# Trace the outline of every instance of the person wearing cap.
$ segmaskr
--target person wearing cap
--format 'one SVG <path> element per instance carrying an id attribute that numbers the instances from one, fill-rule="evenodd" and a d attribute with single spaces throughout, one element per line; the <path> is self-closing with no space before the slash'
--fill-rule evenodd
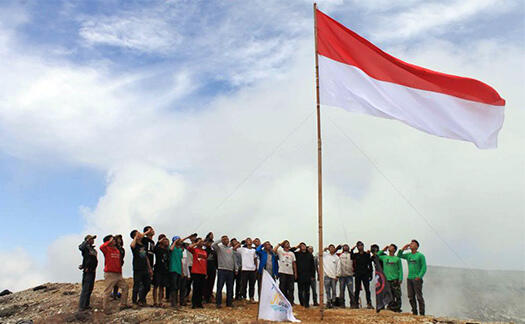
<path id="1" fill-rule="evenodd" d="M 349 291 L 348 292 L 350 303 L 350 307 L 354 306 L 355 304 L 353 281 L 354 281 L 354 267 L 353 262 L 350 251 L 350 248 L 348 244 L 342 244 L 342 251 L 339 255 L 339 259 L 340 259 L 338 271 L 339 279 L 339 297 L 341 302 L 341 306 L 345 308 L 345 290 Z"/>
<path id="2" fill-rule="evenodd" d="M 172 239 L 172 243 L 170 247 L 169 267 L 170 283 L 170 300 L 171 306 L 175 308 L 179 308 L 181 302 L 184 296 L 183 297 L 181 286 L 183 273 L 182 268 L 182 258 L 183 254 L 182 241 L 179 236 L 174 236 Z"/>
<path id="3" fill-rule="evenodd" d="M 355 303 L 354 308 L 358 308 L 359 294 L 360 296 L 361 286 L 364 286 L 365 291 L 366 295 L 367 307 L 369 309 L 373 309 L 371 302 L 371 297 L 369 284 L 372 279 L 373 270 L 372 267 L 372 260 L 369 252 L 364 252 L 364 246 L 363 242 L 358 241 L 355 246 L 351 250 L 351 256 L 355 263 L 355 294 L 354 296 L 356 304 Z M 352 251 L 357 247 L 358 251 L 356 254 Z"/>
<path id="4" fill-rule="evenodd" d="M 274 253 L 278 254 L 279 274 L 279 288 L 285 296 L 292 306 L 294 302 L 294 283 L 297 278 L 297 273 L 296 258 L 294 253 L 290 249 L 290 244 L 288 240 L 284 240 L 284 241 L 276 245 L 274 249 Z M 278 248 L 282 247 L 282 249 Z"/>
<path id="5" fill-rule="evenodd" d="M 133 259 L 132 263 L 133 267 L 133 280 L 132 303 L 141 306 L 146 306 L 146 296 L 150 289 L 151 282 L 153 275 L 152 267 L 149 261 L 148 253 L 146 247 L 143 243 L 144 234 L 134 229 L 130 234 L 130 236 L 133 240 L 130 245 L 132 251 Z"/>
<path id="6" fill-rule="evenodd" d="M 309 308 L 310 300 L 310 284 L 313 279 L 315 279 L 315 265 L 313 255 L 308 251 L 305 243 L 303 241 L 297 246 L 289 250 L 295 253 L 297 273 L 297 280 L 299 295 L 299 300 L 302 307 Z"/>
<path id="7" fill-rule="evenodd" d="M 120 301 L 120 310 L 125 309 L 130 307 L 127 304 L 128 286 L 122 275 L 122 266 L 120 258 L 120 253 L 116 246 L 114 239 L 112 235 L 107 235 L 103 240 L 104 243 L 100 246 L 100 249 L 104 255 L 105 259 L 104 275 L 105 281 L 105 289 L 103 295 L 103 306 L 104 312 L 109 313 L 108 303 L 110 296 L 110 294 L 116 284 L 121 289 L 122 293 Z"/>
<path id="8" fill-rule="evenodd" d="M 407 261 L 408 265 L 407 290 L 407 295 L 414 315 L 418 315 L 418 303 L 419 305 L 419 315 L 425 315 L 425 303 L 422 290 L 423 284 L 423 277 L 427 270 L 425 257 L 422 253 L 418 252 L 419 242 L 414 239 L 410 243 L 405 245 L 398 253 L 397 256 Z M 409 248 L 411 251 L 407 253 L 402 253 Z"/>
<path id="9" fill-rule="evenodd" d="M 82 272 L 82 288 L 80 296 L 79 305 L 79 311 L 90 309 L 90 299 L 94 286 L 96 274 L 96 269 L 98 264 L 97 253 L 94 244 L 94 240 L 96 239 L 96 235 L 86 235 L 83 242 L 79 245 L 79 249 L 82 255 L 82 263 L 79 268 Z"/>
<path id="10" fill-rule="evenodd" d="M 237 250 L 241 257 L 242 264 L 241 271 L 241 299 L 247 299 L 247 289 L 249 284 L 249 297 L 251 302 L 254 302 L 255 289 L 256 275 L 256 257 L 255 250 L 253 246 L 251 238 L 247 237 L 244 242 L 244 245 Z"/>

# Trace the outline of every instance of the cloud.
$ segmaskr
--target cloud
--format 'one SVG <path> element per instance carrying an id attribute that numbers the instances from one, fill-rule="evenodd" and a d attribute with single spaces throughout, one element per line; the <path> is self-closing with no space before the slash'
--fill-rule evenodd
<path id="1" fill-rule="evenodd" d="M 11 251 L 0 251 L 0 256 L 4 261 L 0 271 L 0 285 L 1 289 L 8 289 L 12 291 L 17 291 L 40 284 L 46 281 L 46 275 L 40 271 L 41 267 L 38 263 L 34 261 L 34 257 L 30 255 L 23 248 L 16 248 Z"/>

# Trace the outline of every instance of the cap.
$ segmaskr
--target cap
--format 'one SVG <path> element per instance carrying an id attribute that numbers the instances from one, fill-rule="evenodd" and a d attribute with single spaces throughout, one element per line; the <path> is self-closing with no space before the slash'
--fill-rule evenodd
<path id="1" fill-rule="evenodd" d="M 92 239 L 96 239 L 97 236 L 95 235 L 86 235 L 84 240 L 86 241 Z"/>
<path id="2" fill-rule="evenodd" d="M 173 236 L 172 238 L 172 242 L 174 242 L 179 239 L 180 239 L 180 236 Z"/>

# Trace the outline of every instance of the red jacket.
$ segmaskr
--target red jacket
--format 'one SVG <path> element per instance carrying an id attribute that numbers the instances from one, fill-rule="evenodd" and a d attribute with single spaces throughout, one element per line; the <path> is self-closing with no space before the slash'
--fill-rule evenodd
<path id="1" fill-rule="evenodd" d="M 105 263 L 104 272 L 122 273 L 122 267 L 120 257 L 120 252 L 117 248 L 113 246 L 109 246 L 109 241 L 100 246 L 100 249 L 104 255 L 105 259 Z"/>
<path id="2" fill-rule="evenodd" d="M 200 248 L 194 248 L 188 247 L 188 251 L 192 253 L 193 257 L 193 263 L 191 271 L 191 273 L 197 274 L 201 274 L 206 275 L 207 273 L 207 252 L 204 250 Z"/>

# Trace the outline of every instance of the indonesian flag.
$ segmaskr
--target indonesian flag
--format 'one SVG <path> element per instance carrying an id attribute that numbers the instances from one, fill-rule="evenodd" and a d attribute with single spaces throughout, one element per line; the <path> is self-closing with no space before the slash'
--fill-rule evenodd
<path id="1" fill-rule="evenodd" d="M 503 124 L 505 100 L 491 87 L 477 80 L 441 73 L 404 62 L 384 52 L 374 45 L 320 11 L 316 9 L 317 29 L 317 49 L 319 65 L 320 104 L 339 107 L 349 111 L 363 113 L 385 118 L 396 119 L 427 133 L 448 138 L 473 142 L 479 148 L 497 148 L 497 135 Z"/>

